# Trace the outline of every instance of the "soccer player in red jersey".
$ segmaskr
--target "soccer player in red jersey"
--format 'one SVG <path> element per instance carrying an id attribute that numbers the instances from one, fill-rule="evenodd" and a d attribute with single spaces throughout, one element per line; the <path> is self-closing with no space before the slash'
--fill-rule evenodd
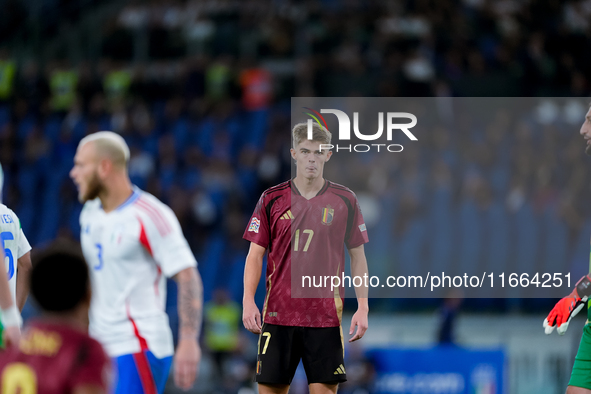
<path id="1" fill-rule="evenodd" d="M 90 285 L 87 265 L 82 259 L 69 254 L 53 253 L 42 258 L 34 265 L 30 279 L 32 296 L 43 311 L 43 317 L 29 324 L 24 331 L 18 346 L 14 346 L 0 354 L 0 380 L 3 393 L 68 394 L 100 394 L 107 393 L 110 379 L 110 363 L 101 345 L 87 335 L 88 321 L 88 313 L 91 297 Z"/>
<path id="2" fill-rule="evenodd" d="M 287 393 L 300 358 L 305 368 L 311 394 L 336 393 L 339 383 L 346 381 L 344 362 L 344 343 L 341 326 L 342 302 L 338 286 L 327 296 L 330 287 L 311 293 L 297 282 L 303 278 L 293 273 L 328 273 L 341 277 L 345 262 L 344 245 L 348 249 L 351 259 L 351 272 L 353 276 L 367 275 L 367 265 L 363 245 L 368 242 L 367 232 L 355 194 L 347 188 L 324 179 L 322 170 L 332 155 L 331 151 L 320 148 L 320 144 L 330 144 L 331 132 L 314 123 L 312 139 L 307 140 L 307 124 L 296 124 L 292 131 L 293 143 L 291 154 L 298 170 L 295 178 L 266 190 L 260 198 L 243 237 L 251 243 L 245 266 L 244 280 L 243 323 L 248 330 L 259 335 L 256 380 L 259 384 L 259 394 Z M 357 289 L 358 309 L 352 319 L 349 335 L 353 335 L 356 325 L 357 330 L 350 342 L 360 339 L 368 328 L 367 289 Z M 262 272 L 263 256 L 268 252 L 266 278 L 267 292 L 262 318 L 253 298 Z M 311 294 L 319 294 L 314 298 L 303 298 Z"/>

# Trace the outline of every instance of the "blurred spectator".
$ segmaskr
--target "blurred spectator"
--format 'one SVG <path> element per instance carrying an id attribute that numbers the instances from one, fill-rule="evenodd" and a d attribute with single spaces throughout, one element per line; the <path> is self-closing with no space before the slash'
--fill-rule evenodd
<path id="1" fill-rule="evenodd" d="M 14 88 L 16 73 L 16 62 L 12 59 L 10 57 L 8 50 L 5 48 L 0 48 L 0 103 L 8 101 L 13 96 L 14 92 Z"/>
<path id="2" fill-rule="evenodd" d="M 232 80 L 231 67 L 230 69 L 231 56 L 226 55 L 219 58 L 208 67 L 205 74 L 206 97 L 213 101 L 218 101 L 227 97 L 230 93 Z"/>
<path id="3" fill-rule="evenodd" d="M 242 102 L 245 109 L 250 111 L 254 111 L 269 108 L 272 97 L 272 85 L 271 74 L 263 68 L 255 67 L 252 61 L 246 60 L 244 69 L 241 73 L 239 77 L 240 84 L 242 88 Z"/>
<path id="4" fill-rule="evenodd" d="M 132 81 L 132 72 L 126 69 L 120 61 L 116 61 L 109 64 L 103 79 L 103 88 L 107 101 L 111 107 L 115 106 L 118 104 L 124 104 L 128 94 Z"/>
<path id="5" fill-rule="evenodd" d="M 59 113 L 66 113 L 76 101 L 78 82 L 78 73 L 74 69 L 70 68 L 67 61 L 63 60 L 58 60 L 50 70 L 49 83 L 51 94 L 51 106 L 52 110 Z"/>
<path id="6" fill-rule="evenodd" d="M 457 316 L 461 305 L 463 301 L 463 298 L 460 292 L 450 292 L 447 298 L 443 299 L 443 304 L 439 311 L 439 326 L 437 332 L 437 343 L 440 345 L 456 345 L 455 329 Z"/>
<path id="7" fill-rule="evenodd" d="M 240 306 L 235 302 L 230 299 L 228 292 L 224 289 L 215 289 L 213 299 L 205 304 L 204 309 L 204 320 L 205 324 L 204 333 L 204 337 L 206 348 L 210 351 L 216 365 L 217 371 L 220 381 L 224 381 L 225 373 L 225 363 L 238 348 L 239 340 L 239 328 L 241 324 L 241 317 L 242 311 Z"/>

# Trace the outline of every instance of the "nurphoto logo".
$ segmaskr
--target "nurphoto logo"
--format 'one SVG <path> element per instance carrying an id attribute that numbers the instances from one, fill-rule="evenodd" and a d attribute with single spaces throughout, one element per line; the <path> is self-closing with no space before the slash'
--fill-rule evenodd
<path id="1" fill-rule="evenodd" d="M 414 134 L 409 130 L 417 124 L 417 119 L 415 115 L 405 112 L 378 112 L 378 130 L 373 134 L 363 134 L 359 129 L 359 112 L 353 112 L 353 131 L 355 136 L 359 139 L 365 141 L 375 141 L 382 137 L 384 130 L 384 123 L 386 123 L 386 137 L 387 141 L 391 141 L 395 130 L 402 131 L 410 140 L 414 141 L 418 140 Z M 324 127 L 328 130 L 327 122 L 321 114 L 332 114 L 336 116 L 339 125 L 338 136 L 338 141 L 346 141 L 351 140 L 351 122 L 349 116 L 343 111 L 335 109 L 321 109 L 319 112 L 305 106 L 304 108 L 314 113 L 304 112 L 313 119 L 308 119 L 307 126 L 307 139 L 313 140 L 313 120 L 319 125 Z M 368 152 L 373 149 L 379 152 L 381 148 L 385 148 L 389 152 L 402 152 L 403 146 L 399 144 L 372 143 L 374 144 L 352 144 L 346 145 L 320 144 L 320 150 L 329 150 L 335 148 L 337 152 L 341 150 L 360 152 Z M 409 119 L 410 123 L 395 123 L 394 119 Z"/>

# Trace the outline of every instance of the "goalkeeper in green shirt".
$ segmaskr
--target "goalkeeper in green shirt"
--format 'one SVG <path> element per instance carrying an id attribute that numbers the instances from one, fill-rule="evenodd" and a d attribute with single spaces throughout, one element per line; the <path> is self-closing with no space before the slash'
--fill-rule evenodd
<path id="1" fill-rule="evenodd" d="M 581 278 L 577 283 L 571 294 L 559 301 L 552 310 L 544 321 L 543 324 L 546 334 L 551 334 L 556 327 L 558 334 L 563 335 L 566 331 L 571 320 L 584 306 L 591 294 L 591 273 Z M 588 309 L 588 319 L 583 331 L 583 333 L 567 389 L 566 394 L 591 394 L 591 309 Z M 581 128 L 580 133 L 584 138 L 586 142 L 586 148 L 585 153 L 591 156 L 591 107 L 586 115 L 585 120 Z M 590 273 L 591 271 L 591 255 L 590 257 Z"/>

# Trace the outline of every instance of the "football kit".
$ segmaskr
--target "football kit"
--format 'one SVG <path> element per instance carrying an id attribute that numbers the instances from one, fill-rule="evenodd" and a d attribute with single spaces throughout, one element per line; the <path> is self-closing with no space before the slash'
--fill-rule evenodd
<path id="1" fill-rule="evenodd" d="M 196 266 L 196 261 L 182 232 L 179 222 L 172 210 L 150 194 L 134 188 L 131 196 L 116 209 L 108 213 L 103 210 L 99 198 L 85 204 L 80 216 L 82 250 L 89 267 L 93 293 L 90 311 L 90 334 L 102 344 L 113 361 L 116 372 L 117 393 L 135 392 L 134 384 L 140 382 L 144 393 L 163 392 L 174 351 L 172 334 L 165 309 L 166 291 L 166 277 L 171 277 L 184 269 Z M 129 373 L 140 379 L 130 377 Z"/>
<path id="2" fill-rule="evenodd" d="M 591 308 L 588 308 L 587 313 L 587 321 L 583 329 L 583 333 L 580 342 L 573 366 L 570 379 L 568 385 L 572 386 L 585 388 L 591 390 L 591 313 Z"/>
<path id="3" fill-rule="evenodd" d="M 71 327 L 44 320 L 39 320 L 27 325 L 20 340 L 19 346 L 13 346 L 0 353 L 0 378 L 3 392 L 14 393 L 63 394 L 73 393 L 76 387 L 87 386 L 98 387 L 106 391 L 109 387 L 111 376 L 111 370 L 109 360 L 100 344 L 82 331 Z"/>
<path id="4" fill-rule="evenodd" d="M 310 383 L 335 383 L 345 381 L 346 377 L 343 362 L 344 341 L 341 326 L 343 300 L 338 287 L 331 292 L 330 286 L 320 289 L 302 288 L 301 283 L 303 275 L 340 275 L 344 272 L 345 254 L 344 246 L 351 249 L 368 242 L 367 232 L 355 194 L 347 188 L 327 180 L 314 198 L 306 199 L 301 195 L 294 183 L 290 180 L 269 189 L 261 196 L 244 234 L 245 239 L 268 249 L 266 280 L 267 292 L 262 314 L 263 325 L 259 343 L 256 381 L 260 383 L 289 384 L 301 357 Z"/>
<path id="5" fill-rule="evenodd" d="M 9 283 L 9 286 L 13 300 L 16 300 L 16 290 L 17 268 L 18 259 L 31 250 L 31 247 L 21 228 L 20 221 L 16 214 L 5 205 L 0 204 L 0 245 L 4 251 L 5 257 L 5 267 Z M 0 343 L 2 336 L 0 330 Z"/>

